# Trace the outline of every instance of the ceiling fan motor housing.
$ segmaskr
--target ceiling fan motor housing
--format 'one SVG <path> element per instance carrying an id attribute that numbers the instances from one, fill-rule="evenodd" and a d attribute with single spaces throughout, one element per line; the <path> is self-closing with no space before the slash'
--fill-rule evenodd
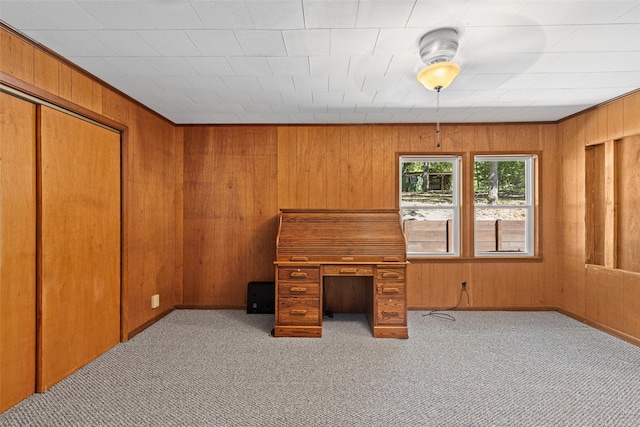
<path id="1" fill-rule="evenodd" d="M 457 52 L 458 46 L 458 33 L 456 29 L 447 27 L 434 30 L 429 32 L 422 36 L 419 43 L 420 51 L 420 56 L 422 60 L 427 66 L 433 64 L 443 62 L 448 62 L 454 57 Z"/>

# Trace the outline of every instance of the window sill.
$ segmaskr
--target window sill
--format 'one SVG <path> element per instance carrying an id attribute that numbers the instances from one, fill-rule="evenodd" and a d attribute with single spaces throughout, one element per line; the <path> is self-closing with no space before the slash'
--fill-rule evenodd
<path id="1" fill-rule="evenodd" d="M 544 258 L 540 256 L 499 256 L 493 257 L 489 256 L 485 257 L 449 257 L 427 256 L 412 256 L 408 257 L 408 262 L 421 263 L 503 263 L 507 262 L 510 263 L 538 263 L 543 262 Z"/>

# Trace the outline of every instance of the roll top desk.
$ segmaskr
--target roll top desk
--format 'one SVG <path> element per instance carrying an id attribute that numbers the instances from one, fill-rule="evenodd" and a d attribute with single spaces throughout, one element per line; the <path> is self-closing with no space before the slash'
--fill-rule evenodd
<path id="1" fill-rule="evenodd" d="M 327 276 L 367 276 L 371 278 L 365 290 L 365 313 L 374 337 L 379 338 L 408 338 L 406 299 L 406 242 L 397 210 L 281 210 L 276 241 L 275 337 L 321 337 L 323 312 L 323 278 Z"/>

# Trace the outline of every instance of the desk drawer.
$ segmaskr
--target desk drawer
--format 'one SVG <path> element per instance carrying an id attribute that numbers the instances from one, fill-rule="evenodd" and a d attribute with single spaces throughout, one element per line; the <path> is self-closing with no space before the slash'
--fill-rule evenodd
<path id="1" fill-rule="evenodd" d="M 320 303 L 319 298 L 285 298 L 278 298 L 278 316 L 277 323 L 280 325 L 316 325 L 320 324 Z"/>
<path id="2" fill-rule="evenodd" d="M 301 267 L 278 267 L 278 280 L 285 280 L 307 282 L 314 282 L 319 283 L 320 272 L 318 267 L 309 267 L 305 268 Z"/>
<path id="3" fill-rule="evenodd" d="M 278 285 L 278 296 L 288 296 L 303 297 L 308 296 L 319 297 L 319 288 L 320 288 L 318 283 L 306 283 L 286 281 L 281 281 Z"/>
<path id="4" fill-rule="evenodd" d="M 398 297 L 405 297 L 405 281 L 377 281 L 376 284 L 376 292 L 379 296 Z"/>
<path id="5" fill-rule="evenodd" d="M 376 278 L 380 280 L 388 280 L 392 281 L 396 280 L 400 280 L 405 281 L 405 268 L 377 268 Z"/>
<path id="6" fill-rule="evenodd" d="M 338 276 L 373 276 L 374 272 L 374 266 L 368 265 L 323 265 L 323 275 Z"/>
<path id="7" fill-rule="evenodd" d="M 406 315 L 405 298 L 391 298 L 382 296 L 377 298 L 376 319 L 376 323 L 379 325 L 406 325 Z"/>

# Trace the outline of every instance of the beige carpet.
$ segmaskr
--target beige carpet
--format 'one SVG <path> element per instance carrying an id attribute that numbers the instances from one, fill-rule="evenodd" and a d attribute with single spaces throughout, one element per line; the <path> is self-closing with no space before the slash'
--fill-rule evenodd
<path id="1" fill-rule="evenodd" d="M 362 314 L 340 315 L 324 320 L 324 335 L 322 339 L 274 338 L 268 334 L 273 326 L 273 315 L 226 311 L 179 310 L 172 313 L 125 344 L 121 344 L 43 394 L 33 396 L 0 416 L 1 426 L 401 426 L 637 426 L 640 419 L 640 348 L 553 312 L 450 312 L 457 320 L 453 322 L 409 311 L 409 340 L 374 339 Z"/>

